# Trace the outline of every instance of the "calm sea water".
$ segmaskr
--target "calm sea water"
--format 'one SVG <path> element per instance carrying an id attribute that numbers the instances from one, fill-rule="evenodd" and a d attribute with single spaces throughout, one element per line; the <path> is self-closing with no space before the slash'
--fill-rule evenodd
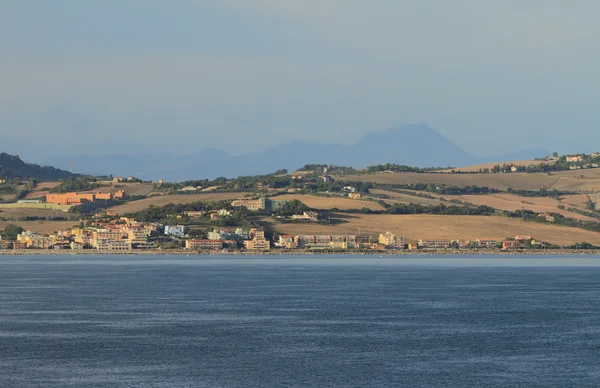
<path id="1" fill-rule="evenodd" d="M 481 387 L 600 387 L 600 258 L 473 258 L 413 258 L 393 259 L 337 257 L 317 258 L 286 257 L 282 258 L 66 257 L 0 257 L 0 387 Z"/>

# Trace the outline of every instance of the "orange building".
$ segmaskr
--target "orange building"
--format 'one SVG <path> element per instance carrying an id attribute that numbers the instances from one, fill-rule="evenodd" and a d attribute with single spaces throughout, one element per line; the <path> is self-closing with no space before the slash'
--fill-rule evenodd
<path id="1" fill-rule="evenodd" d="M 81 193 L 73 192 L 61 194 L 47 194 L 46 199 L 46 203 L 52 203 L 62 205 L 80 205 L 85 202 L 92 202 L 100 200 L 124 199 L 126 195 L 124 190 L 117 190 L 114 194 L 110 193 Z"/>
<path id="2" fill-rule="evenodd" d="M 72 193 L 58 194 L 48 194 L 46 197 L 46 203 L 52 203 L 62 205 L 80 205 L 84 202 L 92 202 L 96 199 L 96 195 L 92 193 L 82 193 L 70 192 Z"/>

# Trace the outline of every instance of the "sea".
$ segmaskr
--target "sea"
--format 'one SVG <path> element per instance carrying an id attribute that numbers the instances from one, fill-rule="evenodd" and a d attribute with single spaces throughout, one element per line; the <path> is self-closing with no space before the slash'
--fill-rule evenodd
<path id="1" fill-rule="evenodd" d="M 560 256 L 531 257 L 329 256 L 66 256 L 0 256 L 0 387 L 489 387 L 600 387 L 600 257 Z"/>

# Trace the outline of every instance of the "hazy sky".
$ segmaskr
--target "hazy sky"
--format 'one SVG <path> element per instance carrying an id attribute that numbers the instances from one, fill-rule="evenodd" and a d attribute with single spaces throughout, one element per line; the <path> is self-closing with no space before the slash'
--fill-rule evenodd
<path id="1" fill-rule="evenodd" d="M 600 150 L 600 45 L 599 2 L 594 0 L 370 0 L 1 0 L 0 11 L 0 150 L 39 160 L 57 154 L 165 151 L 186 153 L 212 146 L 239 153 L 249 148 L 262 149 L 292 140 L 353 143 L 369 131 L 425 121 L 473 154 L 501 154 L 516 149 L 543 147 L 564 152 Z"/>

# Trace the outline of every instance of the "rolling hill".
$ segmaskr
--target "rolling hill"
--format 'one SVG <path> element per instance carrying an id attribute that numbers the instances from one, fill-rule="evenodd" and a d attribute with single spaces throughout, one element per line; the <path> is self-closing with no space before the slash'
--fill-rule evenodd
<path id="1" fill-rule="evenodd" d="M 47 180 L 45 181 L 65 179 L 75 175 L 67 171 L 49 166 L 42 166 L 37 164 L 24 162 L 16 155 L 12 155 L 5 153 L 0 153 L 0 179 L 10 179 L 15 178 Z"/>

